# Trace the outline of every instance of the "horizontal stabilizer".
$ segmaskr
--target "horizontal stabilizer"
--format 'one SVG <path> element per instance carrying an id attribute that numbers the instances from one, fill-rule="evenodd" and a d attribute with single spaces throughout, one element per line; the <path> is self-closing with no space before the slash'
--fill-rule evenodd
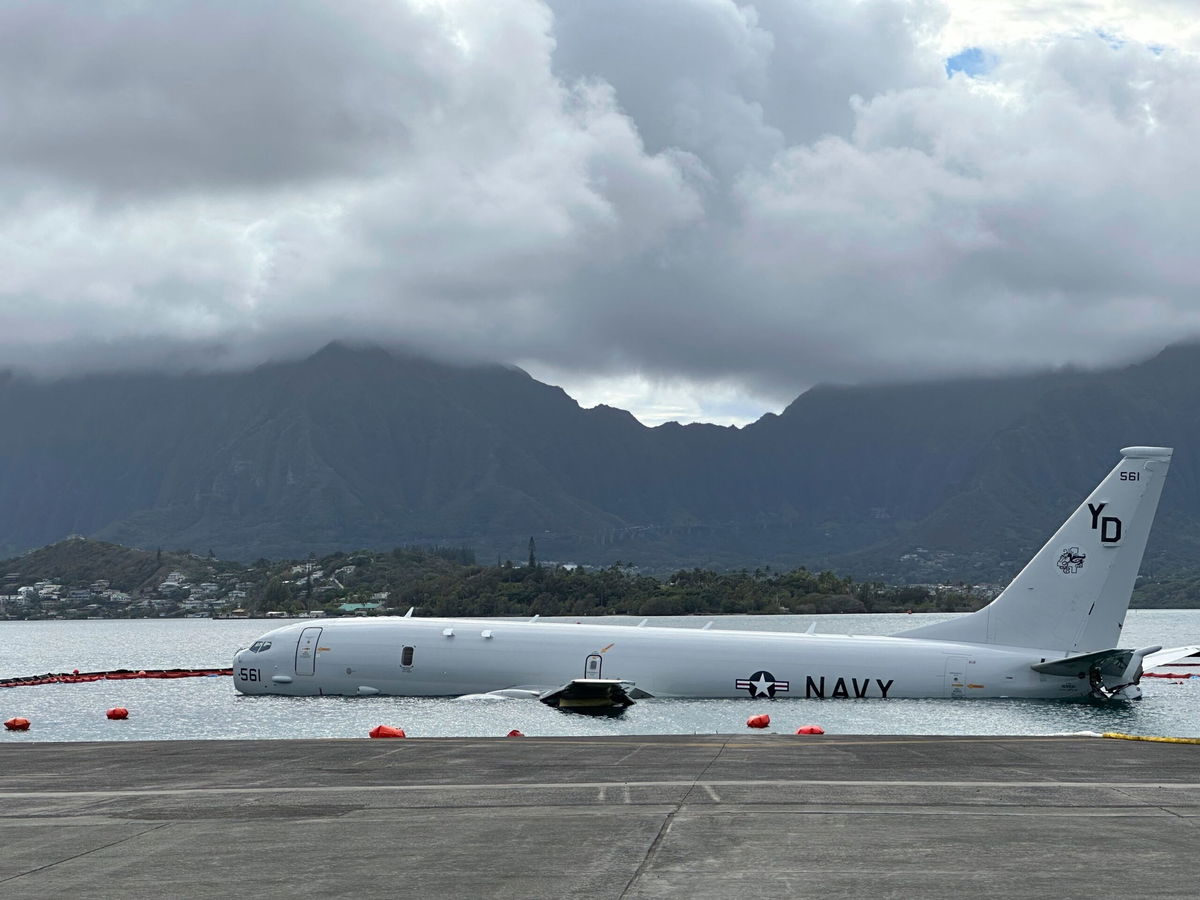
<path id="1" fill-rule="evenodd" d="M 1119 675 L 1125 670 L 1133 653 L 1130 649 L 1111 649 L 1058 659 L 1032 665 L 1035 671 L 1045 674 L 1066 677 L 1086 677 L 1091 669 L 1098 667 L 1102 674 Z"/>
<path id="2" fill-rule="evenodd" d="M 1164 666 L 1195 665 L 1200 666 L 1200 645 L 1185 646 L 1163 649 L 1149 654 L 1144 658 L 1143 665 L 1146 669 Z"/>
<path id="3" fill-rule="evenodd" d="M 1086 677 L 1092 669 L 1098 668 L 1102 675 L 1111 676 L 1124 676 L 1135 657 L 1139 661 L 1160 650 L 1162 646 L 1155 646 L 1136 651 L 1128 649 L 1113 649 L 1100 651 L 1058 659 L 1032 665 L 1035 671 L 1045 674 L 1067 677 Z"/>

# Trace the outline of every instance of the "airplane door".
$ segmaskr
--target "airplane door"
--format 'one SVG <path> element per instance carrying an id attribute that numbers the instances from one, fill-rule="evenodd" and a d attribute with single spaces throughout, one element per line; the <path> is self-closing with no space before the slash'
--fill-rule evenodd
<path id="1" fill-rule="evenodd" d="M 602 667 L 602 657 L 598 654 L 592 654 L 586 657 L 584 678 L 600 678 Z"/>
<path id="2" fill-rule="evenodd" d="M 313 675 L 315 671 L 315 656 L 319 638 L 322 631 L 322 627 L 306 627 L 302 631 L 298 640 L 295 661 L 295 670 L 297 675 Z"/>
<path id="3" fill-rule="evenodd" d="M 968 661 L 967 657 L 947 657 L 946 661 L 945 676 L 946 694 L 952 698 L 964 698 L 967 678 L 966 670 Z"/>

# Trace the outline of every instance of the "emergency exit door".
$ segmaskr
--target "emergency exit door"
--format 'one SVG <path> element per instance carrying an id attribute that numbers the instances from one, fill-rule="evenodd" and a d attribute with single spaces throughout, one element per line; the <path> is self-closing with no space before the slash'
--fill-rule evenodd
<path id="1" fill-rule="evenodd" d="M 946 657 L 945 682 L 947 694 L 950 698 L 961 698 L 965 696 L 965 688 L 967 681 L 967 673 L 968 657 Z"/>
<path id="2" fill-rule="evenodd" d="M 598 654 L 592 654 L 586 657 L 584 678 L 600 678 L 602 667 L 602 657 Z"/>

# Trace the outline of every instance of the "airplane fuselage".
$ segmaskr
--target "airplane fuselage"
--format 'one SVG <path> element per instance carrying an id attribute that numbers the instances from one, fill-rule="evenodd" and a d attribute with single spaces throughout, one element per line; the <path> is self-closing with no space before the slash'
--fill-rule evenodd
<path id="1" fill-rule="evenodd" d="M 560 707 L 594 703 L 598 689 L 613 700 L 611 679 L 633 684 L 635 693 L 663 698 L 1061 698 L 1140 699 L 1141 661 L 1161 647 L 1119 650 L 1117 643 L 1173 451 L 1167 447 L 1123 447 L 1120 461 L 1057 530 L 999 596 L 982 609 L 950 620 L 923 625 L 893 637 L 762 632 L 502 620 L 387 618 L 294 623 L 275 630 L 235 655 L 235 687 L 247 694 L 451 696 L 523 692 Z"/>
<path id="2" fill-rule="evenodd" d="M 235 655 L 234 684 L 242 693 L 296 696 L 341 695 L 460 696 L 518 687 L 549 689 L 579 678 L 620 679 L 657 698 L 789 698 L 860 699 L 1016 697 L 1027 698 L 1077 698 L 1089 695 L 1087 679 L 1040 674 L 1029 667 L 1055 655 L 1049 651 L 898 637 L 808 634 L 474 619 L 431 619 L 396 617 L 293 623 L 274 630 Z"/>

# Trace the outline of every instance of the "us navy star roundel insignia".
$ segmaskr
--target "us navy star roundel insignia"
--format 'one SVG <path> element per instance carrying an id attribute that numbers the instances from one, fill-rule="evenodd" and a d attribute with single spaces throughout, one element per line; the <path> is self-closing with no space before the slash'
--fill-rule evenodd
<path id="1" fill-rule="evenodd" d="M 790 685 L 788 681 L 776 680 L 770 672 L 759 670 L 748 678 L 736 680 L 735 685 L 738 690 L 747 690 L 752 698 L 765 697 L 774 699 L 776 692 L 786 692 L 790 690 Z"/>

